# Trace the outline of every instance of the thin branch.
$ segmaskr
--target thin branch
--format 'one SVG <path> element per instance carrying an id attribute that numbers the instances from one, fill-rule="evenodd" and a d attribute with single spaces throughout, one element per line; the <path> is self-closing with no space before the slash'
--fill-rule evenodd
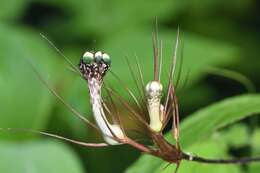
<path id="1" fill-rule="evenodd" d="M 104 143 L 87 143 L 80 141 L 63 137 L 59 135 L 54 134 L 40 131 L 35 130 L 23 129 L 18 129 L 10 128 L 4 129 L 0 128 L 0 130 L 4 130 L 18 132 L 27 132 L 32 133 L 39 134 L 62 140 L 72 143 L 87 147 L 104 147 L 109 146 L 108 144 Z"/>
<path id="2" fill-rule="evenodd" d="M 95 125 L 92 123 L 77 111 L 61 97 L 49 84 L 41 75 L 37 70 L 35 66 L 29 61 L 27 61 L 32 68 L 32 69 L 35 73 L 40 81 L 46 86 L 53 95 L 57 97 L 59 101 L 65 105 L 73 114 L 95 129 L 100 132 L 99 128 Z"/>
<path id="3" fill-rule="evenodd" d="M 56 52 L 60 54 L 71 67 L 76 71 L 78 71 L 76 72 L 80 74 L 81 77 L 81 72 L 79 70 L 69 59 L 70 58 L 68 58 L 55 46 L 53 42 L 49 40 L 46 36 L 41 33 L 40 32 L 41 37 L 47 41 L 56 51 Z"/>
<path id="4" fill-rule="evenodd" d="M 111 88 L 107 87 L 107 88 L 111 93 L 112 94 L 119 99 L 122 103 L 135 117 L 144 125 L 145 125 L 146 128 L 150 130 L 150 128 L 146 121 L 132 108 L 131 107 L 126 100 L 123 99 L 116 91 Z"/>
<path id="5" fill-rule="evenodd" d="M 128 57 L 126 56 L 125 55 L 125 59 L 127 63 L 131 76 L 135 83 L 136 87 L 139 92 L 139 94 L 142 94 L 142 90 L 139 85 L 138 82 L 137 78 L 136 77 L 133 69 L 131 65 Z M 143 82 L 142 79 L 141 82 Z"/>
<path id="6" fill-rule="evenodd" d="M 170 68 L 169 78 L 168 85 L 167 89 L 168 89 L 166 98 L 165 103 L 164 105 L 168 105 L 169 97 L 170 84 L 172 83 L 174 73 L 176 68 L 177 54 L 178 47 L 179 43 L 179 27 L 177 31 L 177 36 L 175 45 L 173 57 L 172 58 L 172 62 Z"/>
<path id="7" fill-rule="evenodd" d="M 181 51 L 180 56 L 179 60 L 180 59 L 179 61 L 181 62 L 179 62 L 180 66 L 179 64 L 180 69 L 179 69 L 177 74 L 175 87 L 176 91 L 178 90 L 180 81 L 181 80 L 181 76 L 183 72 L 184 68 L 183 69 L 184 60 L 183 56 L 184 50 L 184 43 L 182 42 L 181 46 L 180 50 L 181 48 L 180 53 Z"/>
<path id="8" fill-rule="evenodd" d="M 159 69 L 159 80 L 158 78 L 159 82 L 160 82 L 162 70 L 163 58 L 163 43 L 161 39 L 160 46 L 160 56 Z"/>
<path id="9" fill-rule="evenodd" d="M 158 74 L 159 72 L 158 63 L 159 65 L 158 60 L 158 42 L 157 37 L 155 32 L 155 34 L 153 33 L 152 35 L 153 43 L 154 59 L 154 80 L 157 81 L 158 81 L 159 77 Z"/>
<path id="10" fill-rule="evenodd" d="M 128 144 L 146 153 L 152 153 L 153 150 L 148 147 L 136 142 L 135 141 L 131 139 L 126 137 L 127 138 L 123 141 L 122 142 L 126 144 Z"/>
<path id="11" fill-rule="evenodd" d="M 138 80 L 141 81 L 141 86 L 140 93 L 143 105 L 142 104 L 143 108 L 143 114 L 146 115 L 148 114 L 148 112 L 146 96 L 145 91 L 146 93 L 145 88 L 144 80 L 143 75 L 143 74 L 140 64 L 139 60 L 136 54 L 135 57 L 135 62 L 138 69 Z"/>
<path id="12" fill-rule="evenodd" d="M 173 122 L 172 127 L 173 131 L 173 135 L 176 141 L 177 146 L 179 149 L 179 112 L 178 101 L 176 96 L 176 92 L 173 85 L 172 87 L 171 85 L 171 93 L 170 95 L 172 96 L 170 96 L 173 101 L 172 105 L 173 107 Z"/>
<path id="13" fill-rule="evenodd" d="M 186 153 L 182 153 L 182 156 L 184 160 L 187 160 L 197 162 L 211 164 L 246 164 L 252 162 L 260 162 L 260 157 L 247 157 L 235 159 L 212 159 L 204 158 L 197 156 L 193 156 L 191 155 Z"/>
<path id="14" fill-rule="evenodd" d="M 112 71 L 110 69 L 110 74 L 111 72 L 112 76 L 116 77 L 114 78 L 119 81 L 119 83 L 123 85 L 123 87 L 131 97 L 134 101 L 136 105 L 137 105 L 140 110 L 142 110 L 142 108 L 135 95 L 134 94 L 122 80 Z"/>

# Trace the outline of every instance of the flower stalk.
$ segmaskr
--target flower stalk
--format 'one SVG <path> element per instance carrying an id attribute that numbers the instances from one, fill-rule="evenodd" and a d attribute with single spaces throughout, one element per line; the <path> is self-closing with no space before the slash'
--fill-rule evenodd
<path id="1" fill-rule="evenodd" d="M 146 89 L 147 103 L 150 120 L 150 121 L 149 125 L 151 129 L 157 132 L 161 131 L 161 130 L 163 126 L 163 119 L 162 121 L 163 113 L 163 105 L 161 105 L 161 100 L 163 88 L 161 83 L 158 81 L 151 81 L 146 85 Z"/>
<path id="2" fill-rule="evenodd" d="M 115 124 L 112 124 L 108 121 L 103 109 L 102 102 L 101 94 L 101 90 L 103 79 L 110 65 L 110 59 L 108 55 L 107 54 L 103 54 L 99 51 L 94 54 L 90 52 L 86 52 L 83 56 L 80 63 L 80 71 L 82 72 L 83 76 L 87 81 L 89 90 L 92 109 L 95 120 L 101 131 L 106 142 L 111 145 L 115 145 L 120 144 L 119 142 L 113 139 L 114 138 L 122 139 L 124 138 L 124 134 L 122 130 L 119 125 Z"/>

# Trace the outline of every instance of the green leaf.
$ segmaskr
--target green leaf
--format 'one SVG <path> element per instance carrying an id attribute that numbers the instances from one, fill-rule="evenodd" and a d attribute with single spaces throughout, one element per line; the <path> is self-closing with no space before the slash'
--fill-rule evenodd
<path id="1" fill-rule="evenodd" d="M 86 83 L 82 78 L 69 75 L 66 76 L 70 76 L 67 80 L 63 80 L 62 83 L 63 87 L 62 92 L 63 90 L 63 96 L 66 102 L 70 104 L 72 106 L 83 115 L 87 118 L 91 120 L 93 119 L 93 115 L 91 110 L 88 92 L 88 89 Z M 91 134 L 95 134 L 97 133 L 93 133 L 93 128 L 85 125 L 84 122 L 75 117 L 63 104 L 58 104 L 55 116 L 49 124 L 49 129 L 51 129 L 51 131 L 61 131 L 68 136 L 72 136 L 75 138 L 81 139 L 82 140 L 86 140 L 87 136 L 87 132 L 90 132 Z M 58 102 L 58 100 L 55 101 Z M 90 127 L 88 128 L 85 127 Z"/>
<path id="2" fill-rule="evenodd" d="M 253 163 L 251 164 L 250 164 L 248 169 L 248 173 L 255 173 L 259 172 L 260 168 L 260 167 L 259 163 Z"/>
<path id="3" fill-rule="evenodd" d="M 126 171 L 126 173 L 132 173 L 149 172 L 154 172 L 154 170 L 158 168 L 162 164 L 162 160 L 153 156 L 149 155 L 144 155 L 140 157 L 138 161 L 137 161 L 129 167 Z M 150 164 L 147 164 L 148 163 Z"/>
<path id="4" fill-rule="evenodd" d="M 256 94 L 249 94 L 247 95 L 237 96 L 225 99 L 200 110 L 192 114 L 182 122 L 180 130 L 181 138 L 180 137 L 181 146 L 185 151 L 194 144 L 201 141 L 206 140 L 208 136 L 216 130 L 223 127 L 240 120 L 248 116 L 253 115 L 260 113 L 260 95 Z M 145 163 L 150 160 L 146 159 L 142 159 L 142 157 L 134 164 L 140 165 Z M 128 173 L 135 172 L 137 167 L 133 166 L 128 169 Z M 165 163 L 160 160 L 161 161 L 154 161 L 157 166 Z M 171 134 L 167 134 L 166 138 L 172 141 Z M 154 171 L 147 169 L 151 172 Z"/>
<path id="5" fill-rule="evenodd" d="M 208 136 L 214 131 L 218 129 L 240 120 L 248 116 L 254 115 L 260 113 L 260 95 L 256 94 L 250 94 L 246 95 L 242 95 L 229 98 L 226 99 L 199 110 L 191 115 L 181 123 L 181 127 L 180 131 L 181 135 L 181 146 L 184 148 L 204 139 Z M 170 136 L 168 133 L 167 137 L 170 138 Z"/>
<path id="6" fill-rule="evenodd" d="M 252 81 L 242 74 L 237 72 L 221 68 L 209 67 L 208 70 L 208 72 L 214 75 L 217 75 L 222 76 L 229 79 L 236 81 L 243 85 L 247 90 L 250 93 L 252 93 L 256 91 L 256 89 Z"/>
<path id="7" fill-rule="evenodd" d="M 229 146 L 236 147 L 241 147 L 241 146 L 249 144 L 249 133 L 248 129 L 246 125 L 241 123 L 242 124 L 237 124 L 233 125 L 229 128 L 219 134 L 225 142 L 229 144 Z"/>
<path id="8" fill-rule="evenodd" d="M 259 148 L 260 144 L 260 128 L 259 128 L 255 130 L 252 135 L 251 140 L 252 145 L 253 149 L 254 152 L 260 154 L 260 146 Z"/>
<path id="9" fill-rule="evenodd" d="M 10 0 L 6 1 L 0 1 L 0 8 L 1 6 L 0 15 L 0 20 L 5 20 L 10 22 L 10 20 L 18 18 L 21 14 L 23 14 L 24 9 L 25 9 L 27 4 L 27 0 Z"/>
<path id="10" fill-rule="evenodd" d="M 0 70 L 0 108 L 0 128 L 24 128 L 41 130 L 45 127 L 49 117 L 54 98 L 39 80 L 32 70 L 27 60 L 31 61 L 45 77 L 50 74 L 53 74 L 52 78 L 55 82 L 55 77 L 57 77 L 59 64 L 57 60 L 55 62 L 56 56 L 43 40 L 40 35 L 23 28 L 16 28 L 8 27 L 4 25 L 0 25 L 0 35 L 1 39 L 0 46 L 0 55 L 1 59 Z"/>
<path id="11" fill-rule="evenodd" d="M 79 159 L 71 149 L 62 143 L 50 141 L 44 141 L 20 143 L 5 142 L 1 141 L 0 144 L 1 161 L 0 164 L 0 172 L 9 173 L 26 173 L 31 172 L 44 173 L 48 172 L 49 173 L 82 173 L 84 172 L 82 167 L 79 163 Z"/>

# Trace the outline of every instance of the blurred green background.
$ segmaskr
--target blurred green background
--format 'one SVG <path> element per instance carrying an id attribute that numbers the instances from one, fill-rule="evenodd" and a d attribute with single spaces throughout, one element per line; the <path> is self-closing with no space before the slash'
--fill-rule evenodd
<path id="1" fill-rule="evenodd" d="M 159 35 L 163 42 L 163 83 L 167 83 L 167 72 L 176 36 L 176 28 L 180 26 L 183 45 L 183 68 L 178 68 L 181 73 L 178 94 L 180 100 L 181 116 L 182 121 L 195 111 L 228 97 L 237 96 L 250 92 L 259 92 L 260 76 L 259 70 L 260 64 L 260 2 L 256 0 L 189 0 L 148 0 L 144 1 L 98 0 L 1 0 L 0 5 L 0 128 L 21 128 L 45 131 L 84 141 L 94 142 L 103 140 L 92 129 L 87 127 L 70 113 L 48 90 L 37 78 L 26 60 L 30 61 L 50 84 L 73 106 L 92 120 L 86 83 L 69 70 L 68 66 L 59 54 L 40 36 L 40 32 L 48 37 L 76 66 L 85 50 L 101 50 L 107 52 L 112 58 L 112 70 L 131 88 L 135 88 L 124 58 L 127 54 L 131 61 L 137 54 L 144 72 L 145 82 L 152 79 L 152 34 L 156 17 L 158 19 Z M 38 135 L 34 135 L 24 132 L 19 133 L 0 131 L 0 173 L 84 173 L 161 172 L 172 172 L 172 168 L 162 169 L 167 164 L 159 165 L 148 162 L 150 158 L 141 157 L 139 152 L 128 146 L 118 146 L 101 149 L 80 147 Z M 213 133 L 200 143 L 197 143 L 184 150 L 209 157 L 244 156 L 260 154 L 260 122 L 258 116 L 251 116 L 235 124 Z M 253 173 L 260 169 L 259 163 L 248 166 L 211 166 L 188 163 L 181 167 L 180 172 L 226 172 L 230 173 L 244 172 Z M 123 96 L 127 95 L 109 73 L 106 80 L 112 84 Z M 233 73 L 222 69 L 234 70 L 238 80 L 231 78 Z M 215 71 L 208 67 L 218 67 Z M 239 74 L 246 76 L 249 81 Z"/>

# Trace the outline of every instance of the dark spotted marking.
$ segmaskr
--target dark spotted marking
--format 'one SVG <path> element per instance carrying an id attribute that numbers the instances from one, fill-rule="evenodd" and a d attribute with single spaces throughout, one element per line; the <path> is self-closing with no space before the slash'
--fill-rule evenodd
<path id="1" fill-rule="evenodd" d="M 79 67 L 80 71 L 85 79 L 88 80 L 92 78 L 94 78 L 100 81 L 102 80 L 102 79 L 105 75 L 110 66 L 110 65 L 102 60 L 100 61 L 96 61 L 90 64 L 84 63 L 83 58 L 80 59 Z"/>

